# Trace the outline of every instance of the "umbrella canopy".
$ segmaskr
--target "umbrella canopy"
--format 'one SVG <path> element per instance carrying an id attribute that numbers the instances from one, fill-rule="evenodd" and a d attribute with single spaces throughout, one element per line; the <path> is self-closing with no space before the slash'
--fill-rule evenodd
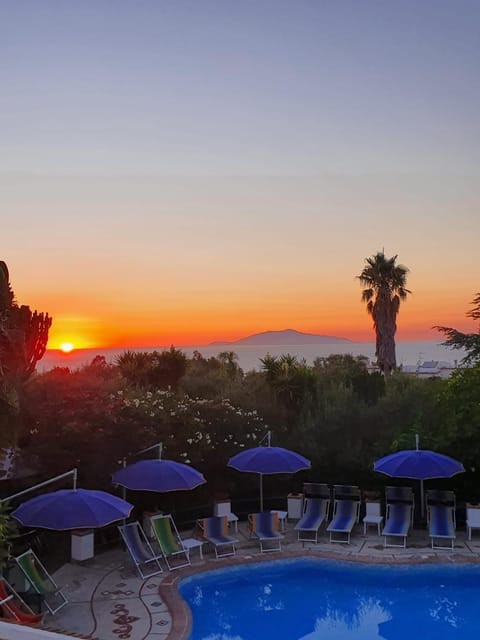
<path id="1" fill-rule="evenodd" d="M 79 489 L 63 489 L 38 496 L 23 503 L 10 514 L 24 526 L 43 528 L 54 530 L 65 530 L 87 528 L 98 528 L 129 516 L 134 506 L 118 497 L 102 491 Z"/>
<path id="2" fill-rule="evenodd" d="M 374 463 L 374 471 L 383 473 L 391 477 L 414 479 L 420 480 L 421 514 L 423 518 L 424 509 L 423 481 L 429 479 L 448 478 L 465 471 L 463 464 L 445 455 L 432 451 L 419 449 L 419 439 L 417 433 L 416 438 L 416 449 L 410 450 L 402 450 L 384 457 Z"/>
<path id="3" fill-rule="evenodd" d="M 270 446 L 270 431 L 267 435 L 267 446 L 261 446 L 243 451 L 230 458 L 227 464 L 230 467 L 242 472 L 251 472 L 260 474 L 260 508 L 263 512 L 263 475 L 283 473 L 295 473 L 304 469 L 310 468 L 310 461 L 299 454 L 293 451 L 278 447 L 274 447 Z"/>
<path id="4" fill-rule="evenodd" d="M 228 466 L 243 472 L 253 472 L 265 475 L 281 473 L 293 473 L 310 467 L 310 461 L 295 452 L 280 447 L 262 446 L 256 448 L 243 451 L 229 459 Z"/>
<path id="5" fill-rule="evenodd" d="M 422 480 L 441 478 L 448 478 L 465 471 L 463 465 L 459 462 L 445 455 L 428 450 L 403 450 L 384 457 L 374 463 L 374 470 L 393 477 L 406 478 Z"/>
<path id="6" fill-rule="evenodd" d="M 135 490 L 162 492 L 166 492 L 182 490 L 190 490 L 206 482 L 204 476 L 192 467 L 182 463 L 164 459 L 150 459 L 140 461 L 125 467 L 112 474 L 112 480 L 114 484 L 120 485 L 128 489 Z"/>

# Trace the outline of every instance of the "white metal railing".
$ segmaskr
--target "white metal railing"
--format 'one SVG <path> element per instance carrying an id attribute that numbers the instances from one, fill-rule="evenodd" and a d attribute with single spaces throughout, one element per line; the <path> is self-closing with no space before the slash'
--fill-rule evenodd
<path id="1" fill-rule="evenodd" d="M 3 640 L 71 640 L 76 636 L 71 636 L 63 633 L 59 633 L 25 625 L 4 622 L 0 620 L 0 638 Z"/>

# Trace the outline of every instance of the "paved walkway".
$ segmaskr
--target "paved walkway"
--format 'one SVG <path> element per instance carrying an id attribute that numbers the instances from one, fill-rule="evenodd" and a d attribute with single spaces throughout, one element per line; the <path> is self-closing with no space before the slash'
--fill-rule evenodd
<path id="1" fill-rule="evenodd" d="M 183 640 L 188 637 L 189 611 L 177 593 L 177 583 L 183 577 L 197 571 L 225 566 L 240 562 L 245 563 L 272 560 L 300 555 L 315 556 L 371 562 L 480 562 L 480 535 L 469 543 L 464 532 L 458 531 L 455 550 L 432 550 L 426 530 L 414 530 L 409 536 L 407 548 L 383 548 L 383 537 L 378 537 L 373 527 L 364 537 L 362 525 L 357 525 L 350 544 L 329 543 L 326 532 L 321 533 L 319 544 L 298 543 L 293 529 L 294 523 L 288 523 L 282 552 L 260 554 L 258 542 L 248 539 L 245 523 L 240 523 L 238 535 L 239 543 L 236 557 L 217 560 L 208 548 L 204 549 L 204 560 L 200 559 L 198 550 L 192 550 L 192 567 L 161 574 L 143 581 L 135 573 L 125 552 L 118 548 L 81 563 L 68 563 L 53 575 L 70 602 L 54 616 L 46 615 L 44 622 L 45 627 L 88 638 L 102 640 Z M 185 532 L 183 537 L 188 537 L 191 532 Z"/>

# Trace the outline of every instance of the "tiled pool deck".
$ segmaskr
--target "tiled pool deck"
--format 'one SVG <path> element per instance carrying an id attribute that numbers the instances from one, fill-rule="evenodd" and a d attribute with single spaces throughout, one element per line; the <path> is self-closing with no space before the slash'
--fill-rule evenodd
<path id="1" fill-rule="evenodd" d="M 177 584 L 182 578 L 195 572 L 241 563 L 265 561 L 298 556 L 311 556 L 368 562 L 480 562 L 480 534 L 469 542 L 464 531 L 458 531 L 454 550 L 432 550 L 426 529 L 414 529 L 409 536 L 407 548 L 383 548 L 383 540 L 372 527 L 365 537 L 362 525 L 357 525 L 350 544 L 330 543 L 326 532 L 322 530 L 318 544 L 297 542 L 293 522 L 288 524 L 282 551 L 260 554 L 258 542 L 247 537 L 246 523 L 240 522 L 237 537 L 239 542 L 236 556 L 217 560 L 212 550 L 205 546 L 203 560 L 199 558 L 198 549 L 191 550 L 192 566 L 158 575 L 142 581 L 135 572 L 126 553 L 118 547 L 82 563 L 67 563 L 53 575 L 63 589 L 70 603 L 54 616 L 47 615 L 44 620 L 44 627 L 87 638 L 102 640 L 185 640 L 188 636 L 190 622 L 188 609 L 178 595 Z M 189 537 L 192 532 L 182 532 L 183 537 Z"/>

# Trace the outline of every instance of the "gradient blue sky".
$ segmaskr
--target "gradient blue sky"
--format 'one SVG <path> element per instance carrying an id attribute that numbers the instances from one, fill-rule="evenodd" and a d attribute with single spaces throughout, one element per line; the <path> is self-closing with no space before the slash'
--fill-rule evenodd
<path id="1" fill-rule="evenodd" d="M 234 338 L 258 331 L 287 328 L 372 340 L 371 322 L 360 302 L 360 287 L 354 276 L 362 270 L 364 258 L 383 248 L 410 268 L 409 285 L 414 294 L 401 310 L 399 337 L 435 340 L 434 323 L 471 328 L 464 315 L 479 285 L 480 187 L 480 2 L 471 0 L 362 0 L 233 1 L 9 0 L 0 3 L 0 56 L 1 102 L 0 201 L 4 222 L 2 259 L 7 262 L 18 301 L 53 314 L 52 346 L 69 339 L 82 346 L 182 344 Z"/>

